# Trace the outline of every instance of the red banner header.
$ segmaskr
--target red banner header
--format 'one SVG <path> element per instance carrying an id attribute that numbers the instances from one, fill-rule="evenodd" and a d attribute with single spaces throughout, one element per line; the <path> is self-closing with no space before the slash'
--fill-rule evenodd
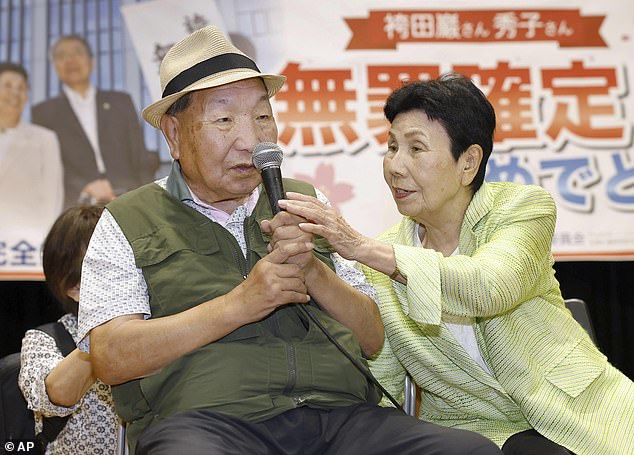
<path id="1" fill-rule="evenodd" d="M 556 41 L 560 47 L 608 47 L 598 31 L 606 16 L 582 16 L 579 9 L 557 10 L 392 10 L 370 11 L 367 18 L 343 18 L 353 33 L 346 49 L 395 49 L 399 43 L 416 42 L 523 42 Z"/>

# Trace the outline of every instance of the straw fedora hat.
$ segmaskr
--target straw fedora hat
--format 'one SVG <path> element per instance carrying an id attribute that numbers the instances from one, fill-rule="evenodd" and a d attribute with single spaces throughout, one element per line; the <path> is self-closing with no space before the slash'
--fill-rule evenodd
<path id="1" fill-rule="evenodd" d="M 171 47 L 163 59 L 160 66 L 160 78 L 162 93 L 162 99 L 153 103 L 145 108 L 142 113 L 145 120 L 156 128 L 160 128 L 160 119 L 170 106 L 184 95 L 192 91 L 210 88 L 246 79 L 260 77 L 266 86 L 269 98 L 278 92 L 286 80 L 284 76 L 262 73 L 252 60 L 230 42 L 220 30 L 213 26 L 207 26 L 196 31 Z"/>

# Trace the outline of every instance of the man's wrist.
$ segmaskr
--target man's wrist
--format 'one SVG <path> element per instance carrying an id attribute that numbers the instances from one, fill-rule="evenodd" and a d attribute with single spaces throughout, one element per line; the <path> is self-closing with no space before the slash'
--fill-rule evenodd
<path id="1" fill-rule="evenodd" d="M 310 289 L 311 285 L 318 284 L 321 275 L 323 271 L 321 267 L 326 265 L 320 260 L 313 255 L 312 259 L 306 265 L 303 269 L 304 275 L 304 280 L 310 294 Z"/>

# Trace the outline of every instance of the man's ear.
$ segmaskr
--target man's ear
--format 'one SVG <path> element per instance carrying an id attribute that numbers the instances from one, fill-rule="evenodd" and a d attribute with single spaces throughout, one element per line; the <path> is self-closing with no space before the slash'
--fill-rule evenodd
<path id="1" fill-rule="evenodd" d="M 174 116 L 165 114 L 161 117 L 160 124 L 160 128 L 165 139 L 169 147 L 171 156 L 174 160 L 178 160 L 180 158 L 179 137 L 179 124 L 178 119 Z"/>
<path id="2" fill-rule="evenodd" d="M 461 157 L 461 164 L 463 167 L 463 172 L 462 181 L 463 185 L 468 186 L 472 183 L 477 174 L 482 161 L 483 153 L 481 146 L 476 144 L 471 144 Z"/>

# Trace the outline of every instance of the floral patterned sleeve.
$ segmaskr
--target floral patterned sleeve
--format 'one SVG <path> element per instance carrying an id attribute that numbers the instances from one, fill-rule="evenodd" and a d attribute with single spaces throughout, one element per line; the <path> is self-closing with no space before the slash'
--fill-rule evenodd
<path id="1" fill-rule="evenodd" d="M 18 382 L 29 408 L 35 412 L 35 433 L 42 431 L 43 416 L 70 416 L 57 438 L 48 445 L 46 453 L 60 455 L 115 455 L 119 447 L 118 438 L 120 421 L 115 413 L 110 387 L 102 382 L 97 380 L 77 403 L 71 407 L 57 406 L 49 400 L 45 385 L 45 380 L 49 373 L 62 361 L 63 357 L 53 338 L 42 331 L 36 329 L 27 331 L 22 343 L 21 358 L 21 367 Z M 71 314 L 67 314 L 58 320 L 72 336 L 76 342 L 78 338 L 77 317 Z"/>
<path id="2" fill-rule="evenodd" d="M 21 358 L 21 365 L 19 377 L 19 386 L 27 402 L 29 409 L 46 416 L 65 416 L 71 414 L 81 405 L 81 401 L 70 407 L 59 406 L 52 403 L 49 399 L 45 385 L 45 380 L 49 373 L 62 361 L 63 357 L 52 337 L 39 330 L 33 329 L 27 331 L 22 341 Z"/>

